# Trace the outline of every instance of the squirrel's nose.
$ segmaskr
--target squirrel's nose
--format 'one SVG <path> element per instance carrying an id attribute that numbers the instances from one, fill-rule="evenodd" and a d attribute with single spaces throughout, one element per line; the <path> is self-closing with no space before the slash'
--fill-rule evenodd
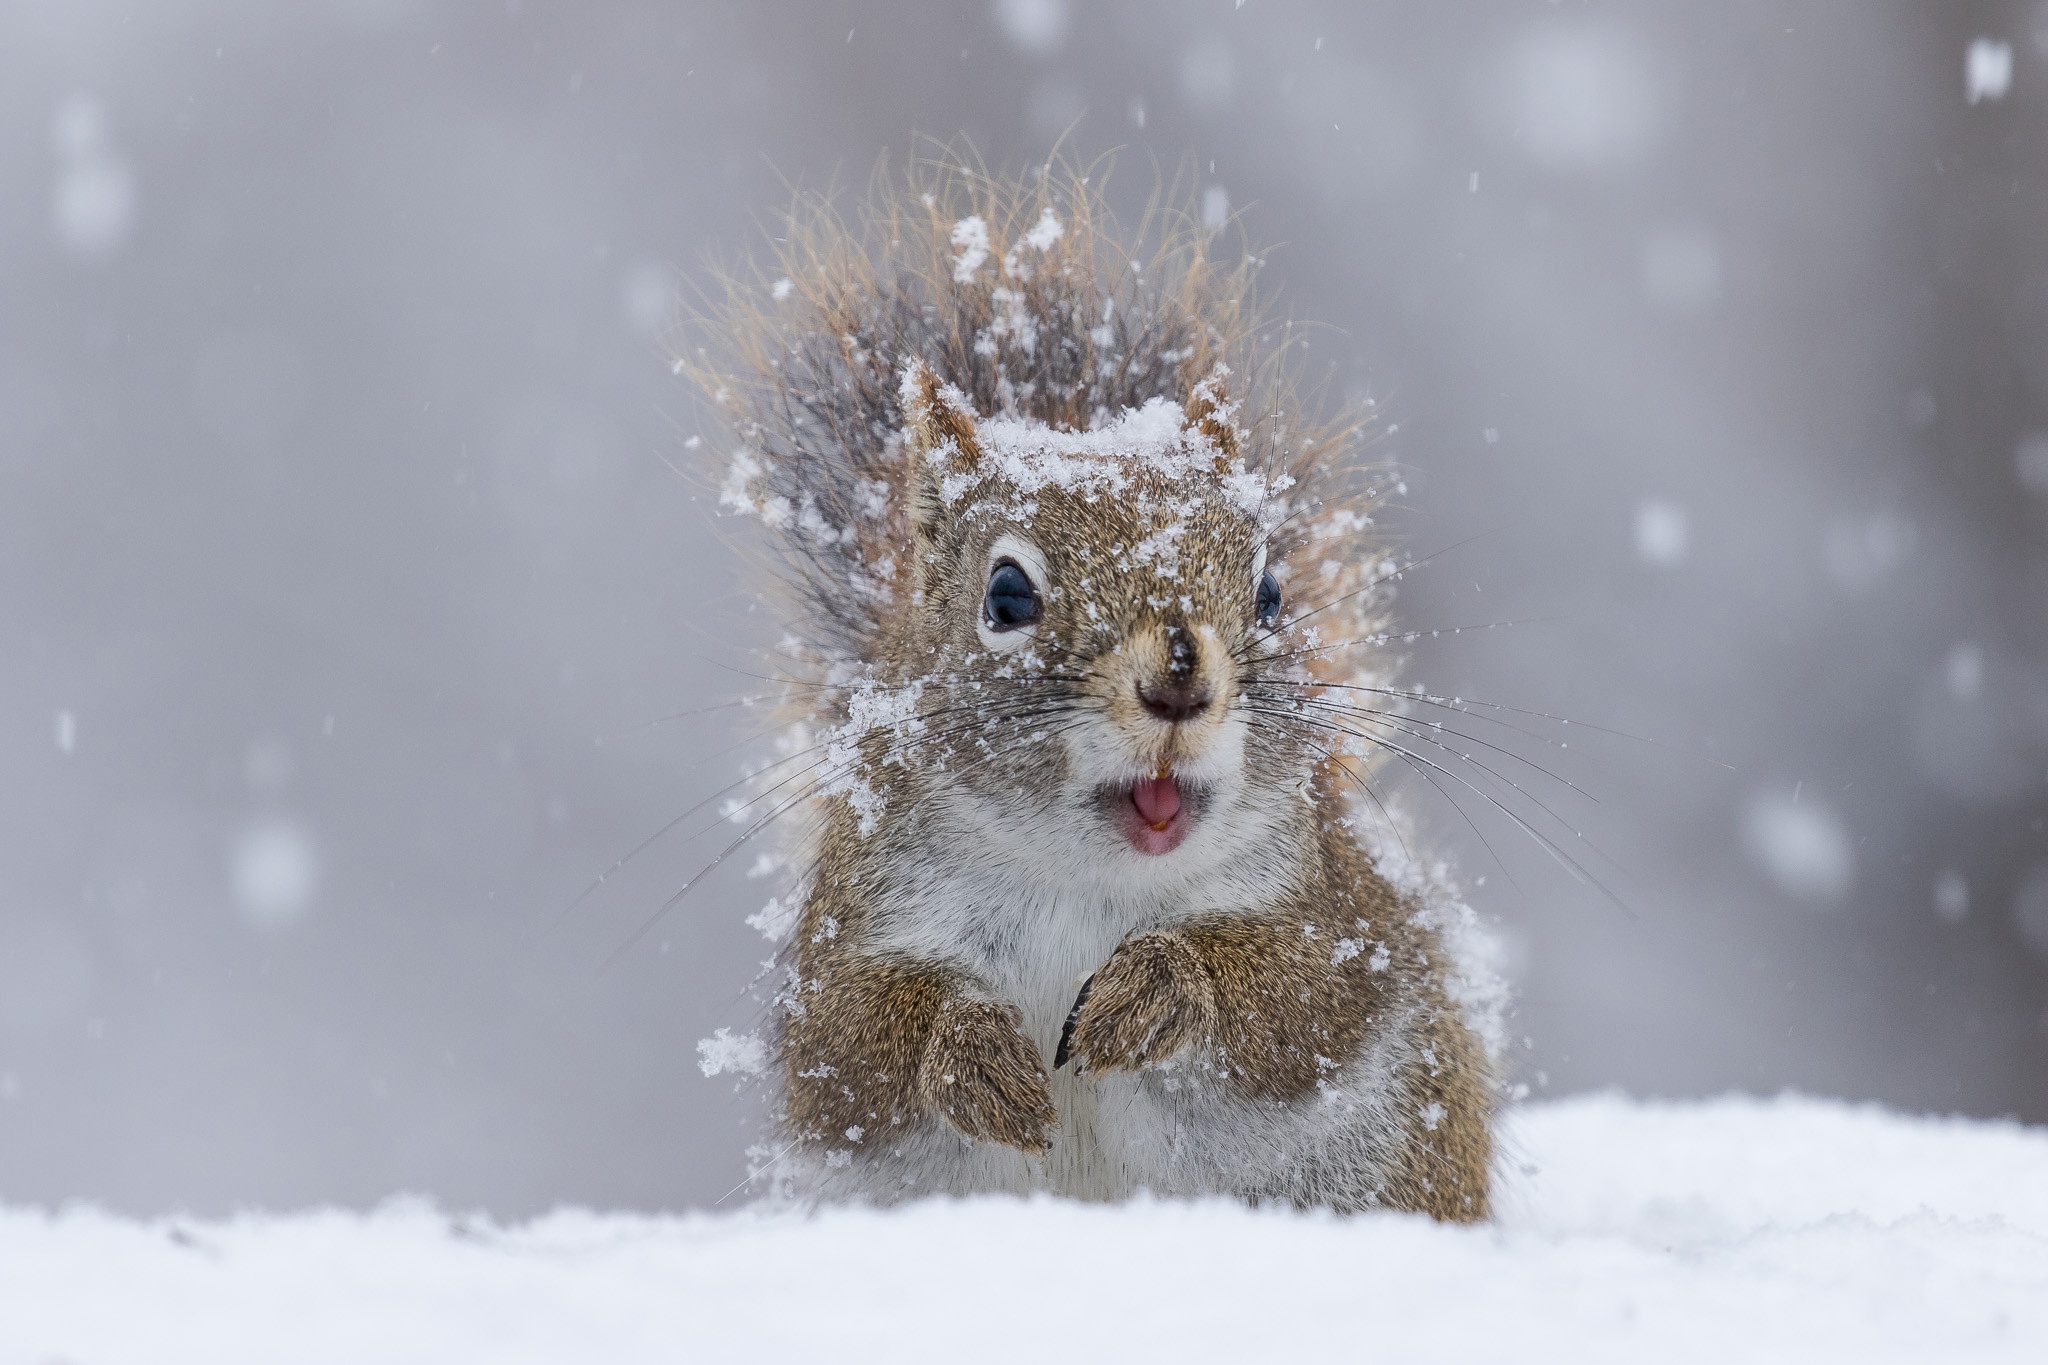
<path id="1" fill-rule="evenodd" d="M 1183 623 L 1175 622 L 1166 627 L 1167 665 L 1163 678 L 1138 684 L 1136 690 L 1140 702 L 1151 715 L 1170 723 L 1179 723 L 1197 716 L 1209 706 L 1211 698 L 1200 682 L 1198 668 L 1200 649 L 1195 636 Z"/>
<path id="2" fill-rule="evenodd" d="M 1179 723 L 1193 718 L 1208 708 L 1211 699 L 1207 693 L 1186 684 L 1170 682 L 1156 685 L 1140 684 L 1137 689 L 1138 700 L 1150 714 L 1168 723 Z"/>

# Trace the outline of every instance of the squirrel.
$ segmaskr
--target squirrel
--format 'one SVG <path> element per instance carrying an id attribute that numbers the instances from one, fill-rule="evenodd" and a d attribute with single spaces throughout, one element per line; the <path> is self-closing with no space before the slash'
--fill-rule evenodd
<path id="1" fill-rule="evenodd" d="M 914 169 L 908 191 L 879 188 L 850 223 L 824 196 L 796 200 L 774 252 L 700 313 L 701 343 L 678 351 L 734 437 L 720 499 L 771 532 L 799 676 L 788 691 L 798 714 L 763 808 L 809 812 L 792 896 L 771 903 L 766 928 L 782 940 L 768 1056 L 777 1130 L 755 1173 L 796 1198 L 887 1203 L 927 1194 L 1048 1191 L 1084 1198 L 1216 1195 L 1346 1211 L 1385 1207 L 1467 1222 L 1489 1217 L 1499 1030 L 1489 991 L 1459 954 L 1473 914 L 1437 881 L 1394 874 L 1369 776 L 1394 723 L 1382 628 L 1394 562 L 1373 538 L 1374 472 L 1351 459 L 1362 418 L 1305 412 L 1296 337 L 1255 303 L 1256 256 L 1222 257 L 1215 227 L 1155 201 L 1135 235 L 1121 236 L 1097 177 L 1051 163 L 1020 180 L 995 177 L 950 158 Z"/>

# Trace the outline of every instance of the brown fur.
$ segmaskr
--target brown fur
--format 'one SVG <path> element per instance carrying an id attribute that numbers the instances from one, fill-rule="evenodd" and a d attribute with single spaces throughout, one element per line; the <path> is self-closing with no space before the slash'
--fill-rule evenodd
<path id="1" fill-rule="evenodd" d="M 1483 1221 L 1490 1213 L 1492 1070 L 1483 1050 L 1442 992 L 1439 935 L 1412 922 L 1413 914 L 1340 832 L 1324 831 L 1321 876 L 1293 907 L 1259 916 L 1210 915 L 1130 936 L 1083 988 L 1068 1027 L 1072 1058 L 1086 1069 L 1154 1067 L 1184 1046 L 1199 1043 L 1213 1050 L 1213 1061 L 1247 1098 L 1287 1102 L 1305 1098 L 1328 1072 L 1357 1048 L 1386 1000 L 1403 986 L 1421 992 L 1426 1011 L 1427 1059 L 1404 1075 L 1405 1112 L 1418 1115 L 1435 1103 L 1443 1112 L 1432 1127 L 1416 1116 L 1409 1127 L 1413 1153 L 1387 1202 L 1451 1221 Z M 1350 954 L 1333 962 L 1341 942 Z"/>
<path id="2" fill-rule="evenodd" d="M 1373 869 L 1341 828 L 1323 829 L 1314 871 L 1297 904 L 1261 916 L 1209 915 L 1130 935 L 1082 987 L 1061 1048 L 1083 1071 L 1156 1067 L 1192 1045 L 1208 1049 L 1218 1070 L 1248 1099 L 1283 1102 L 1306 1098 L 1335 1063 L 1359 1047 L 1389 997 L 1420 996 L 1426 1052 L 1402 1076 L 1409 1156 L 1383 1197 L 1385 1207 L 1421 1211 L 1446 1221 L 1480 1221 L 1490 1216 L 1491 1123 L 1496 1088 L 1485 1052 L 1444 993 L 1442 943 Z M 999 1142 L 1036 1155 L 1054 1141 L 1054 1115 L 1037 1046 L 1016 1027 L 1016 1012 L 959 971 L 865 953 L 860 946 L 863 905 L 820 888 L 795 936 L 799 1003 L 781 1036 L 788 1125 L 795 1135 L 831 1148 L 939 1117 L 970 1139 Z M 856 882 L 865 870 L 856 840 L 834 840 Z M 1441 1105 L 1434 1126 L 1420 1116 Z"/>
<path id="3" fill-rule="evenodd" d="M 1079 1071 L 1141 1068 L 1161 1064 L 1186 1047 L 1213 1039 L 1218 1033 L 1218 993 L 1214 970 L 1190 935 L 1182 929 L 1154 929 L 1131 934 L 1083 985 L 1069 1016 L 1055 1065 L 1063 1065 L 1070 1056 Z"/>
<path id="4" fill-rule="evenodd" d="M 949 512 L 937 481 L 982 476 L 974 414 L 1013 414 L 1076 432 L 1156 395 L 1175 396 L 1215 453 L 1214 479 L 1250 467 L 1292 491 L 1273 530 L 1226 519 L 1203 522 L 1174 600 L 1154 596 L 1139 568 L 1102 554 L 1159 530 L 1153 507 L 1186 505 L 1175 489 L 1138 470 L 1150 502 L 1082 497 L 1049 488 L 1036 500 L 1033 526 L 1056 583 L 1076 580 L 1069 553 L 1089 549 L 1089 594 L 1111 614 L 1086 629 L 1058 602 L 1039 638 L 1068 696 L 1141 740 L 1159 772 L 1206 748 L 1234 703 L 1254 717 L 1247 765 L 1311 771 L 1295 893 L 1281 905 L 1195 914 L 1129 933 L 1081 988 L 1057 1051 L 1086 1073 L 1143 1072 L 1202 1058 L 1247 1105 L 1306 1103 L 1344 1061 L 1396 1026 L 1413 1042 L 1391 1102 L 1402 1156 L 1377 1192 L 1357 1199 L 1458 1221 L 1486 1218 L 1494 1083 L 1488 1058 L 1447 993 L 1448 961 L 1437 931 L 1379 875 L 1346 827 L 1344 782 L 1363 783 L 1367 763 L 1278 703 L 1249 696 L 1239 639 L 1253 636 L 1242 569 L 1262 543 L 1287 588 L 1324 601 L 1319 630 L 1363 637 L 1381 621 L 1358 468 L 1339 457 L 1356 423 L 1306 421 L 1289 378 L 1292 341 L 1251 303 L 1253 260 L 1225 267 L 1189 216 L 1147 218 L 1160 247 L 1141 260 L 1111 225 L 1097 184 L 1056 167 L 1026 184 L 993 180 L 948 161 L 928 169 L 917 197 L 887 196 L 854 228 L 818 201 L 791 214 L 774 269 L 792 282 L 787 306 L 762 303 L 769 272 L 736 281 L 712 322 L 726 345 L 685 357 L 743 442 L 728 500 L 777 526 L 810 660 L 805 719 L 828 728 L 847 719 L 849 673 L 896 696 L 927 689 L 916 737 L 862 732 L 857 766 L 882 811 L 883 835 L 869 839 L 844 795 L 829 799 L 804 910 L 788 946 L 779 1047 L 785 1132 L 829 1163 L 933 1126 L 1039 1157 L 1061 1141 L 1048 1060 L 1056 1039 L 1028 1035 L 1019 1010 L 962 967 L 881 948 L 881 920 L 901 890 L 900 851 L 958 837 L 928 822 L 930 780 L 1003 795 L 1052 777 L 1052 750 L 1019 748 L 1011 766 L 984 767 L 981 752 L 1058 721 L 1023 682 L 957 682 L 950 660 L 973 660 L 983 555 L 1003 520 L 979 514 L 985 487 L 969 486 Z M 977 215 L 997 253 L 1056 208 L 1064 231 L 1023 269 L 954 279 L 953 224 Z M 1283 640 L 1300 697 L 1361 674 L 1356 659 L 1309 640 Z M 1139 694 L 1167 674 L 1215 704 L 1182 725 L 1148 721 Z M 1002 331 L 1012 308 L 1042 321 L 1031 347 Z"/>
<path id="5" fill-rule="evenodd" d="M 1056 1116 L 1036 1046 L 1020 1030 L 1021 1013 L 1015 1006 L 993 1000 L 954 996 L 941 1007 L 920 1065 L 918 1085 L 928 1104 L 967 1138 L 1000 1143 L 1036 1155 L 1048 1148 Z"/>
<path id="6" fill-rule="evenodd" d="M 1119 225 L 1107 203 L 1110 164 L 1076 165 L 1054 160 L 1023 180 L 990 176 L 965 146 L 939 146 L 895 186 L 883 169 L 850 220 L 827 195 L 802 195 L 774 225 L 768 260 L 722 276 L 720 297 L 707 299 L 678 335 L 675 361 L 763 466 L 742 498 L 811 500 L 844 540 L 791 524 L 780 527 L 789 626 L 823 660 L 873 659 L 909 591 L 909 471 L 898 442 L 900 367 L 919 357 L 978 412 L 1030 416 L 1060 430 L 1077 430 L 1158 394 L 1183 397 L 1247 465 L 1292 479 L 1302 511 L 1274 534 L 1276 560 L 1316 545 L 1330 592 L 1355 589 L 1360 562 L 1327 555 L 1348 536 L 1332 519 L 1365 507 L 1375 493 L 1374 470 L 1346 455 L 1371 413 L 1318 417 L 1319 396 L 1299 378 L 1303 330 L 1263 309 L 1256 283 L 1261 260 L 1225 244 L 1177 194 L 1157 193 L 1134 226 Z M 1022 279 L 990 266 L 965 283 L 954 278 L 953 224 L 971 215 L 983 219 L 997 257 L 1052 209 L 1064 231 Z M 1044 320 L 1041 346 L 981 346 L 997 316 L 1011 306 Z M 1234 399 L 1225 415 L 1200 388 L 1221 363 L 1233 374 Z"/>

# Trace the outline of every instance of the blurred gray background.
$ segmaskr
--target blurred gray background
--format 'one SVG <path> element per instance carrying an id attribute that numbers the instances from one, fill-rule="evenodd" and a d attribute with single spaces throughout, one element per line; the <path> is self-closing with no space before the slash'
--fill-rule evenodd
<path id="1" fill-rule="evenodd" d="M 652 1208 L 711 1203 L 739 1180 L 747 1103 L 696 1070 L 694 1040 L 755 1017 L 743 990 L 769 948 L 743 921 L 771 889 L 725 868 L 614 964 L 604 961 L 718 846 L 691 820 L 562 917 L 583 886 L 642 838 L 737 775 L 752 723 L 737 710 L 653 722 L 750 691 L 774 627 L 748 611 L 750 580 L 688 466 L 699 416 L 658 345 L 680 286 L 741 255 L 792 185 L 858 187 L 917 133 L 968 135 L 993 167 L 1028 167 L 1066 130 L 1083 155 L 1122 147 L 1115 191 L 1135 205 L 1161 165 L 1272 248 L 1266 277 L 1286 312 L 1332 324 L 1311 353 L 1341 393 L 1384 401 L 1409 487 L 1393 529 L 1430 563 L 1402 588 L 1409 626 L 1524 622 L 1416 645 L 1409 676 L 1439 690 L 1571 717 L 1507 740 L 1600 800 L 1528 784 L 1613 860 L 1581 850 L 1629 911 L 1563 875 L 1496 810 L 1403 793 L 1502 928 L 1519 994 L 1517 1072 L 1541 1095 L 1605 1085 L 1672 1095 L 1793 1087 L 1914 1108 L 2048 1118 L 2048 7 L 2018 3 L 997 3 L 79 2 L 10 0 L 0 30 L 0 1199 L 159 1210 L 370 1202 L 403 1190 L 514 1216 L 563 1201 Z"/>

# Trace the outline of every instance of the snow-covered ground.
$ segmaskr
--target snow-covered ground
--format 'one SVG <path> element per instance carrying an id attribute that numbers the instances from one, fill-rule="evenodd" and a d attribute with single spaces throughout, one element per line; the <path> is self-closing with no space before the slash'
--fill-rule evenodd
<path id="1" fill-rule="evenodd" d="M 1650 1104 L 1603 1096 L 1526 1107 L 1510 1121 L 1504 1208 L 1495 1227 L 1452 1229 L 1401 1216 L 1334 1217 L 1150 1202 L 1122 1208 L 992 1200 L 805 1217 L 741 1212 L 679 1217 L 565 1212 L 506 1228 L 404 1202 L 374 1212 L 253 1215 L 225 1222 L 131 1221 L 91 1212 L 0 1211 L 0 1361 L 112 1365 L 118 1362 L 542 1362 L 1256 1360 L 2048 1361 L 2048 1129 L 1901 1115 L 1802 1098 Z"/>

